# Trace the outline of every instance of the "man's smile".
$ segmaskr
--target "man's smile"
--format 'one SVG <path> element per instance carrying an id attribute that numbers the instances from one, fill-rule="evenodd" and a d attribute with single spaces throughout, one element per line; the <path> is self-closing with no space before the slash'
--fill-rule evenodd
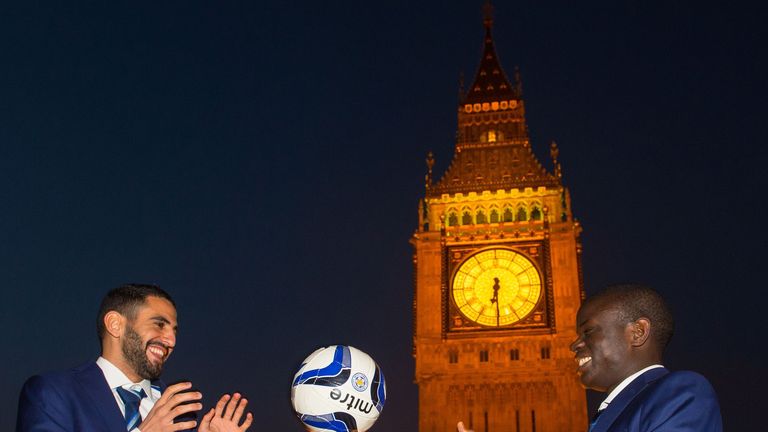
<path id="1" fill-rule="evenodd" d="M 163 363 L 169 355 L 169 351 L 165 345 L 158 343 L 149 343 L 146 350 L 147 356 L 153 363 Z"/>
<path id="2" fill-rule="evenodd" d="M 585 356 L 583 357 L 578 357 L 574 360 L 577 362 L 578 368 L 577 373 L 581 373 L 583 368 L 585 368 L 585 366 L 591 362 L 592 358 L 591 356 Z"/>

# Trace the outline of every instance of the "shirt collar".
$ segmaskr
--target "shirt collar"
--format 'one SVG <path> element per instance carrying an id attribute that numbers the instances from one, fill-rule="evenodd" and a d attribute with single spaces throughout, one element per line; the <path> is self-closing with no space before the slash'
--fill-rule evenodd
<path id="1" fill-rule="evenodd" d="M 617 395 L 633 381 L 645 372 L 652 369 L 657 368 L 664 367 L 660 364 L 655 364 L 642 369 L 626 378 L 610 392 L 600 405 L 597 412 L 604 410 Z"/>
<path id="2" fill-rule="evenodd" d="M 141 386 L 147 395 L 151 395 L 152 393 L 151 384 L 149 380 L 145 379 L 135 383 L 130 380 L 120 369 L 108 360 L 100 356 L 96 361 L 96 363 L 101 369 L 110 388 L 113 389 L 120 387 L 128 388 L 137 384 Z"/>

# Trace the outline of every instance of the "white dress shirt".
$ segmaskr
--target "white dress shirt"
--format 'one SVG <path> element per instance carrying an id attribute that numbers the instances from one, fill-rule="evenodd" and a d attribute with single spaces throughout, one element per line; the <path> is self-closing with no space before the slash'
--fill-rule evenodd
<path id="1" fill-rule="evenodd" d="M 120 369 L 103 357 L 99 357 L 96 363 L 101 369 L 112 392 L 116 402 L 123 416 L 125 415 L 125 405 L 115 388 L 122 387 L 127 389 L 141 387 L 145 392 L 147 396 L 141 400 L 139 411 L 143 420 L 147 415 L 161 395 L 160 389 L 156 386 L 152 386 L 149 380 L 145 379 L 137 383 L 133 383 Z M 140 432 L 139 428 L 134 428 L 133 431 Z"/>

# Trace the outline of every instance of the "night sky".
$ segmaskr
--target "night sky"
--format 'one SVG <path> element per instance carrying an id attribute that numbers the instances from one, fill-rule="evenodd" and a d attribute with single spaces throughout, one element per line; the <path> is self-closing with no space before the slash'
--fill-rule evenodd
<path id="1" fill-rule="evenodd" d="M 452 159 L 460 74 L 471 83 L 482 52 L 482 1 L 392 1 L 374 3 L 305 1 L 275 2 L 15 2 L 0 8 L 0 287 L 0 326 L 4 331 L 0 377 L 0 431 L 14 428 L 18 393 L 26 377 L 47 370 L 68 368 L 98 357 L 94 315 L 103 294 L 124 282 L 157 283 L 176 297 L 180 339 L 163 377 L 168 383 L 188 378 L 204 393 L 207 406 L 223 392 L 241 391 L 249 398 L 259 425 L 251 430 L 300 431 L 289 403 L 290 381 L 301 360 L 320 345 L 349 344 L 368 352 L 386 372 L 389 398 L 373 432 L 416 431 L 417 397 L 411 353 L 413 276 L 409 238 L 417 226 L 417 204 L 424 191 L 425 154 L 435 152 L 437 178 Z M 767 58 L 766 9 L 689 1 L 617 1 L 594 7 L 579 1 L 496 2 L 494 36 L 499 57 L 509 77 L 519 65 L 532 144 L 543 165 L 551 169 L 547 146 L 556 140 L 575 215 L 584 227 L 584 278 L 588 294 L 609 283 L 640 280 L 665 293 L 677 317 L 677 329 L 665 363 L 672 369 L 692 369 L 709 377 L 720 397 L 726 430 L 754 430 L 768 401 L 764 314 L 765 278 L 760 276 L 768 238 L 765 227 Z"/>

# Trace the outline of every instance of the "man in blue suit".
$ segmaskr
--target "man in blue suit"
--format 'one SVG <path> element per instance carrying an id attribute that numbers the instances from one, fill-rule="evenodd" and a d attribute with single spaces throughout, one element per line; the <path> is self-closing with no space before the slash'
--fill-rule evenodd
<path id="1" fill-rule="evenodd" d="M 250 412 L 241 423 L 247 401 L 238 394 L 222 396 L 215 408 L 210 409 L 198 425 L 195 414 L 202 409 L 201 394 L 191 390 L 192 384 L 186 381 L 166 387 L 159 379 L 163 366 L 175 347 L 176 341 L 177 319 L 175 304 L 168 293 L 154 285 L 130 284 L 111 290 L 102 301 L 98 316 L 97 327 L 102 349 L 101 356 L 95 361 L 70 370 L 37 375 L 27 380 L 21 391 L 16 432 L 115 432 L 119 431 L 156 432 L 187 430 L 198 427 L 199 432 L 242 432 L 248 429 L 253 419 Z"/>
<path id="2" fill-rule="evenodd" d="M 590 425 L 590 432 L 635 432 L 658 431 L 694 432 L 722 432 L 722 423 L 718 400 L 710 383 L 701 375 L 688 371 L 671 372 L 661 365 L 663 353 L 673 333 L 673 318 L 665 301 L 654 289 L 640 285 L 619 285 L 609 287 L 589 298 L 582 304 L 577 315 L 577 339 L 570 347 L 575 352 L 580 380 L 585 387 L 608 394 Z"/>

